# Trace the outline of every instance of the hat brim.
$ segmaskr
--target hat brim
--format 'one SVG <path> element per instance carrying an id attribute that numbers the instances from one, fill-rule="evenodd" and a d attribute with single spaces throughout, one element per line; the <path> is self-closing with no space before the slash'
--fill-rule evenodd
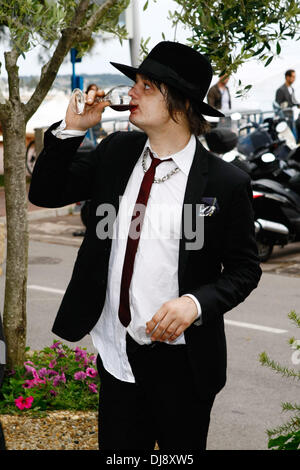
<path id="1" fill-rule="evenodd" d="M 204 115 L 216 117 L 224 117 L 224 114 L 219 111 L 201 100 L 197 99 L 194 94 L 192 95 L 188 90 L 184 90 L 185 94 L 192 99 L 197 103 L 197 107 L 200 113 Z M 113 62 L 110 62 L 112 65 L 129 78 L 134 81 L 136 80 L 136 74 L 139 73 L 143 74 L 143 72 L 138 68 L 126 65 Z M 147 76 L 151 79 L 158 80 L 164 82 L 164 78 L 162 76 L 160 77 L 150 71 L 147 71 Z M 176 84 L 172 83 L 168 83 L 166 79 L 166 84 L 170 84 L 175 87 L 183 91 L 181 87 L 176 86 Z"/>

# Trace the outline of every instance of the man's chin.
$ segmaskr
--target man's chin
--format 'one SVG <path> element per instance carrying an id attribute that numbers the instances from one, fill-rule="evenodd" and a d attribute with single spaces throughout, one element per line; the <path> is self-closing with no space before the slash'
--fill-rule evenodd
<path id="1" fill-rule="evenodd" d="M 136 120 L 134 115 L 130 115 L 129 118 L 129 122 L 138 128 L 144 131 L 142 124 L 139 121 L 138 123 L 138 119 L 137 118 Z"/>

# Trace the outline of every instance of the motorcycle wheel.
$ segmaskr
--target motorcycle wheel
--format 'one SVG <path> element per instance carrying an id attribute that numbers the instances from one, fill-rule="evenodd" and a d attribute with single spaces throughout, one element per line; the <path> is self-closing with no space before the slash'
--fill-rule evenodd
<path id="1" fill-rule="evenodd" d="M 273 246 L 272 244 L 268 244 L 257 241 L 258 254 L 260 262 L 265 262 L 269 259 L 271 255 L 273 250 Z"/>

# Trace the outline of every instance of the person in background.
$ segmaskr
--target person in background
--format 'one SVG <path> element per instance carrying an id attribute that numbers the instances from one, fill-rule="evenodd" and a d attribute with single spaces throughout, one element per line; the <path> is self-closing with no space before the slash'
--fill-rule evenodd
<path id="1" fill-rule="evenodd" d="M 276 91 L 275 100 L 280 106 L 283 110 L 285 116 L 291 129 L 293 130 L 294 117 L 294 113 L 292 108 L 295 106 L 300 107 L 300 104 L 296 98 L 295 93 L 293 86 L 292 86 L 296 79 L 296 73 L 294 69 L 288 69 L 285 73 L 285 83 L 280 87 Z M 295 121 L 295 125 L 297 134 L 297 140 L 299 143 L 300 137 L 300 120 L 299 115 Z"/>
<path id="2" fill-rule="evenodd" d="M 220 111 L 225 114 L 231 111 L 231 98 L 229 88 L 227 85 L 230 77 L 226 75 L 222 75 L 219 79 L 217 83 L 210 88 L 207 97 L 208 104 L 216 109 L 220 110 Z"/>

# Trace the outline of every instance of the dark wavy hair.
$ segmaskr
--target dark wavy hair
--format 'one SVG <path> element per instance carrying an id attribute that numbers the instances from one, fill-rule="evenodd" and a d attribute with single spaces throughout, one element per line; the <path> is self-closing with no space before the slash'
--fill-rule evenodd
<path id="1" fill-rule="evenodd" d="M 165 84 L 162 82 L 151 79 L 149 79 L 159 90 L 164 96 L 169 114 L 173 121 L 177 123 L 176 114 L 177 112 L 181 112 L 185 114 L 191 134 L 198 136 L 206 133 L 210 130 L 210 126 L 209 122 L 205 119 L 199 110 L 196 102 L 183 95 L 180 91 L 173 87 Z"/>

